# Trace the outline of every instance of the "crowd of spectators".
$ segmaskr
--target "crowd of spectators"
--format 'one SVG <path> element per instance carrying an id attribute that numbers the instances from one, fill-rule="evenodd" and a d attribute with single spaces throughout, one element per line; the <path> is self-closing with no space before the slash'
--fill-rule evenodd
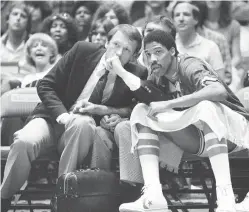
<path id="1" fill-rule="evenodd" d="M 1 59 L 1 63 L 11 63 L 16 62 L 24 74 L 33 74 L 39 71 L 27 62 L 28 52 L 28 44 L 27 40 L 33 35 L 37 33 L 44 33 L 50 36 L 57 43 L 58 53 L 55 61 L 58 61 L 77 41 L 84 40 L 90 42 L 97 43 L 104 46 L 107 40 L 107 34 L 114 27 L 119 24 L 131 24 L 137 27 L 144 36 L 144 32 L 149 21 L 157 17 L 162 17 L 172 19 L 177 30 L 176 39 L 177 46 L 180 53 L 186 54 L 199 57 L 209 63 L 229 86 L 235 92 L 248 85 L 248 62 L 249 50 L 246 36 L 249 32 L 248 1 L 198 1 L 194 2 L 193 19 L 184 15 L 184 10 L 178 6 L 177 1 L 129 1 L 122 3 L 115 1 L 5 1 L 1 1 L 1 37 L 2 47 L 0 51 Z M 1 94 L 12 88 L 8 85 L 13 81 L 15 76 L 10 76 L 4 72 L 1 75 L 1 80 L 4 84 Z M 145 65 L 141 58 L 137 61 L 141 64 Z"/>

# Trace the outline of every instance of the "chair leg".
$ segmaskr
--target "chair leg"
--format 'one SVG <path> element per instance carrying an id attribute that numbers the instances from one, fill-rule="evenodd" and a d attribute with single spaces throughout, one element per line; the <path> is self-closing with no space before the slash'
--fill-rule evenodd
<path id="1" fill-rule="evenodd" d="M 28 200 L 28 205 L 31 206 L 32 204 L 32 202 L 30 198 L 28 198 L 27 202 Z M 30 212 L 34 212 L 34 211 L 32 207 L 30 207 Z"/>
<path id="2" fill-rule="evenodd" d="M 216 207 L 216 198 L 217 200 L 216 193 L 216 183 L 214 179 L 212 179 L 212 190 L 211 199 L 209 212 L 213 212 L 216 210 L 214 210 Z"/>

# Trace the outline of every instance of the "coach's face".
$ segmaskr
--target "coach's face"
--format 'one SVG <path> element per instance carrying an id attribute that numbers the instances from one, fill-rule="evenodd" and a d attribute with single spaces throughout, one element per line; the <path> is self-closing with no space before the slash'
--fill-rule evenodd
<path id="1" fill-rule="evenodd" d="M 174 51 L 170 50 L 169 50 L 161 44 L 157 42 L 153 41 L 153 42 L 148 43 L 145 45 L 145 49 L 144 52 L 148 61 L 149 68 L 151 72 L 151 74 L 154 74 L 159 77 L 162 76 L 166 75 L 168 70 L 171 65 L 173 58 Z"/>
<path id="2" fill-rule="evenodd" d="M 115 56 L 118 56 L 122 65 L 124 65 L 130 61 L 131 60 L 132 60 L 135 54 L 135 51 L 137 47 L 137 42 L 133 40 L 130 39 L 129 36 L 124 33 L 120 32 L 122 31 L 117 31 L 113 36 L 110 41 L 106 44 L 106 59 L 111 58 Z"/>

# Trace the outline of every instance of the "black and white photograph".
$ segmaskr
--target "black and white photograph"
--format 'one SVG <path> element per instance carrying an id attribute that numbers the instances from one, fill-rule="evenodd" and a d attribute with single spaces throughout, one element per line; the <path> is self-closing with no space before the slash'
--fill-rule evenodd
<path id="1" fill-rule="evenodd" d="M 233 0 L 228 1 L 218 0 L 143 0 L 1 0 L 0 94 L 1 174 L 0 194 L 1 198 L 1 212 L 249 212 L 249 1 Z"/>

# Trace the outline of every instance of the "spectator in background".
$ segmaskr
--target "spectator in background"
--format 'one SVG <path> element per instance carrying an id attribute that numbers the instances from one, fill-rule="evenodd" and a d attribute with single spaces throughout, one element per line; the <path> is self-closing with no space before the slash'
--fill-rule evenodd
<path id="1" fill-rule="evenodd" d="M 48 35 L 44 33 L 34 33 L 29 39 L 26 44 L 26 60 L 28 64 L 34 67 L 35 71 L 36 72 L 26 75 L 22 81 L 22 87 L 36 87 L 38 80 L 42 78 L 47 74 L 54 64 L 57 58 L 58 52 L 58 50 L 56 42 Z"/>
<path id="2" fill-rule="evenodd" d="M 80 1 L 76 2 L 72 10 L 72 15 L 76 22 L 79 30 L 79 39 L 82 40 L 86 40 L 89 34 L 90 29 L 92 21 L 93 16 L 97 9 L 99 5 L 96 1 Z"/>
<path id="3" fill-rule="evenodd" d="M 205 14 L 207 11 L 206 6 L 207 8 L 205 1 L 193 1 L 192 3 L 196 6 L 197 6 L 200 12 L 199 13 L 199 23 L 197 31 L 200 35 L 206 38 L 215 42 L 218 46 L 221 53 L 224 64 L 225 72 L 225 79 L 226 84 L 230 84 L 232 79 L 232 75 L 231 71 L 232 69 L 231 60 L 231 56 L 229 46 L 227 40 L 224 35 L 220 33 L 210 29 L 204 26 L 204 17 L 206 17 L 206 14 Z"/>
<path id="4" fill-rule="evenodd" d="M 1 36 L 5 33 L 7 29 L 7 25 L 6 20 L 7 14 L 9 14 L 9 10 L 12 4 L 12 2 L 11 1 L 3 0 L 1 2 Z"/>
<path id="5" fill-rule="evenodd" d="M 114 24 L 112 25 L 116 26 L 120 24 L 128 24 L 130 23 L 130 19 L 128 14 L 124 7 L 118 3 L 116 2 L 108 2 L 110 3 L 101 4 L 97 10 L 94 16 L 93 21 L 94 22 L 97 20 L 102 19 L 106 20 L 105 19 L 109 20 Z"/>
<path id="6" fill-rule="evenodd" d="M 23 2 L 14 2 L 10 8 L 9 12 L 7 16 L 7 22 L 6 20 L 8 27 L 6 33 L 1 37 L 1 41 L 2 47 L 1 45 L 0 53 L 1 61 L 4 62 L 18 62 L 23 56 L 24 55 L 25 43 L 29 36 L 30 31 L 31 27 L 31 16 L 27 7 Z"/>
<path id="7" fill-rule="evenodd" d="M 191 2 L 178 2 L 173 9 L 173 17 L 178 33 L 176 37 L 176 43 L 178 51 L 182 54 L 187 54 L 190 56 L 194 56 L 203 60 L 210 64 L 223 80 L 225 79 L 224 72 L 224 66 L 222 58 L 220 51 L 218 47 L 214 42 L 203 37 L 198 34 L 197 29 L 198 24 L 199 20 L 199 9 Z"/>
<path id="8" fill-rule="evenodd" d="M 51 0 L 53 1 L 48 1 L 51 7 L 52 9 L 53 7 L 53 13 L 67 13 L 71 14 L 72 12 L 73 6 L 74 8 L 75 1 L 73 0 L 67 1 L 69 0 L 63 1 L 65 0 Z"/>
<path id="9" fill-rule="evenodd" d="M 65 13 L 57 13 L 59 14 L 54 14 L 48 17 L 44 20 L 42 28 L 42 32 L 43 32 L 49 35 L 56 41 L 58 48 L 58 49 L 60 56 L 62 55 L 72 47 L 78 40 L 78 30 L 76 24 L 74 20 L 69 14 Z"/>
<path id="10" fill-rule="evenodd" d="M 157 30 L 161 30 L 166 31 L 171 34 L 174 39 L 176 38 L 176 29 L 174 25 L 174 24 L 171 19 L 165 16 L 161 15 L 159 16 L 155 16 L 149 21 L 146 24 L 143 31 L 143 37 L 144 37 L 151 32 Z"/>
<path id="11" fill-rule="evenodd" d="M 31 35 L 26 43 L 25 48 L 25 66 L 21 67 L 21 71 L 28 73 L 22 80 L 17 78 L 13 77 L 2 76 L 1 82 L 3 86 L 1 88 L 1 95 L 6 92 L 16 87 L 16 85 L 23 87 L 36 87 L 38 80 L 44 77 L 52 67 L 57 59 L 58 51 L 57 45 L 55 41 L 48 35 L 44 33 L 36 33 Z M 33 69 L 29 74 L 26 69 L 29 65 L 29 70 Z"/>
<path id="12" fill-rule="evenodd" d="M 207 9 L 206 17 L 204 19 L 204 25 L 209 28 L 213 30 L 217 31 L 223 34 L 226 38 L 228 42 L 232 58 L 232 65 L 235 67 L 239 64 L 241 59 L 240 42 L 240 25 L 237 21 L 232 19 L 231 10 L 231 3 L 233 2 L 225 1 L 206 1 Z"/>
<path id="13" fill-rule="evenodd" d="M 241 35 L 240 36 L 240 45 L 241 53 L 243 60 L 245 69 L 247 73 L 246 80 L 245 78 L 244 86 L 249 86 L 249 38 L 248 40 L 249 34 L 249 1 L 247 0 L 245 1 L 233 1 L 232 4 L 232 14 L 234 19 L 238 21 L 241 25 L 240 30 Z"/>
<path id="14" fill-rule="evenodd" d="M 133 1 L 130 8 L 129 12 L 131 20 L 131 22 L 132 24 L 138 20 L 145 17 L 145 9 L 146 1 Z"/>
<path id="15" fill-rule="evenodd" d="M 107 36 L 109 31 L 113 28 L 114 28 L 114 24 L 109 20 L 104 20 L 100 19 L 102 20 L 96 20 L 92 25 L 89 35 L 89 40 L 90 42 L 99 44 L 104 47 L 107 41 Z"/>
<path id="16" fill-rule="evenodd" d="M 52 9 L 50 5 L 47 1 L 28 1 L 24 2 L 26 3 L 29 9 L 31 14 L 32 20 L 31 34 L 38 32 L 40 32 L 43 20 L 47 17 L 52 14 Z"/>
<path id="17" fill-rule="evenodd" d="M 170 19 L 165 16 L 161 15 L 153 17 L 150 21 L 149 20 L 146 24 L 142 32 L 143 37 L 144 37 L 149 33 L 155 30 L 162 30 L 167 32 L 171 34 L 174 39 L 175 39 L 176 35 L 176 29 L 171 19 Z M 147 62 L 143 50 L 138 59 L 138 63 L 146 67 L 148 67 L 148 66 Z"/>
<path id="18" fill-rule="evenodd" d="M 141 30 L 144 28 L 146 23 L 151 20 L 154 16 L 163 15 L 167 17 L 170 17 L 170 15 L 166 9 L 169 3 L 168 1 L 157 1 L 147 0 L 144 7 L 144 17 L 139 19 L 134 23 L 132 24 L 136 27 Z"/>

